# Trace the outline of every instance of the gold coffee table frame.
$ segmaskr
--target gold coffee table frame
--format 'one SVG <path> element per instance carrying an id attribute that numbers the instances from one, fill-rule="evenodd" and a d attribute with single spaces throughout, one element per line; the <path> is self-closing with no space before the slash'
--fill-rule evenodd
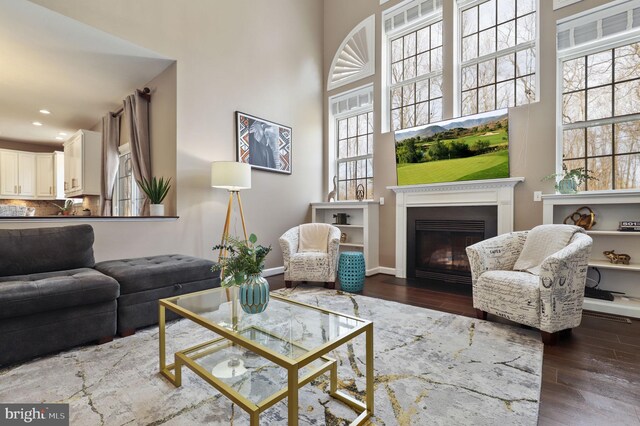
<path id="1" fill-rule="evenodd" d="M 208 294 L 222 289 L 213 289 L 159 300 L 159 361 L 160 373 L 177 387 L 181 386 L 182 376 L 182 366 L 186 366 L 233 402 L 249 413 L 251 426 L 259 426 L 259 414 L 286 397 L 288 409 L 288 425 L 293 426 L 298 425 L 298 392 L 300 388 L 326 372 L 330 371 L 330 395 L 348 405 L 360 413 L 350 425 L 363 425 L 374 413 L 373 322 L 295 301 L 271 294 L 271 298 L 287 303 L 357 321 L 362 323 L 344 335 L 314 348 L 306 348 L 282 338 L 256 326 L 234 331 L 213 322 L 176 304 L 177 299 Z M 288 386 L 256 404 L 213 375 L 196 362 L 199 358 L 233 345 L 237 345 L 249 350 L 287 370 Z M 365 332 L 366 348 L 366 378 L 365 403 L 361 402 L 337 389 L 338 374 L 336 361 L 325 356 L 331 351 L 358 336 Z M 221 337 L 175 352 L 175 363 L 166 365 L 166 335 L 165 322 L 166 308 L 217 334 Z M 305 351 L 303 356 L 293 359 L 261 345 L 241 334 L 256 331 L 284 341 Z M 322 366 L 299 378 L 299 370 L 317 360 L 322 360 Z M 234 325 L 237 317 L 235 313 L 236 303 L 232 300 Z"/>

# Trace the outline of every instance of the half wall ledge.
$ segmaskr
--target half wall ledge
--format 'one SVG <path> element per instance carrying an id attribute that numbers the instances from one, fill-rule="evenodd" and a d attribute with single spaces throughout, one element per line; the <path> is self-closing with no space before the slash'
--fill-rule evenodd
<path id="1" fill-rule="evenodd" d="M 517 184 L 524 181 L 524 177 L 512 177 L 510 178 L 481 180 L 402 186 L 390 186 L 386 188 L 396 192 L 396 277 L 406 278 L 407 262 L 407 209 L 414 207 L 435 207 L 458 206 L 462 207 L 485 206 L 497 206 L 497 235 L 512 232 L 514 228 L 514 189 Z"/>

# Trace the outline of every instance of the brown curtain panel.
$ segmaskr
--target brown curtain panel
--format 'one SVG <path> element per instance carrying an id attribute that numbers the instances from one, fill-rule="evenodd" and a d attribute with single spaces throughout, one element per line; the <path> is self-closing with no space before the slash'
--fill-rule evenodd
<path id="1" fill-rule="evenodd" d="M 114 191 L 114 187 L 117 176 L 119 158 L 118 151 L 120 136 L 120 116 L 114 117 L 110 112 L 102 120 L 103 129 L 102 136 L 102 150 L 101 183 L 102 187 L 101 196 L 102 216 L 113 216 L 113 204 L 112 199 Z"/>
<path id="2" fill-rule="evenodd" d="M 131 151 L 133 175 L 137 182 L 143 179 L 151 180 L 150 134 L 149 133 L 149 102 L 137 92 L 126 97 L 124 101 L 124 117 L 128 122 Z M 141 215 L 149 215 L 149 200 L 145 198 L 143 209 Z"/>

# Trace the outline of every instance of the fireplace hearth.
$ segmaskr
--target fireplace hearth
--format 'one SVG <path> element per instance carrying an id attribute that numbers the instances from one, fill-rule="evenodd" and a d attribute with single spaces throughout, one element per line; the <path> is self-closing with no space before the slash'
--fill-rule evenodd
<path id="1" fill-rule="evenodd" d="M 492 206 L 466 208 L 454 207 L 421 207 L 408 209 L 407 262 L 407 277 L 416 279 L 426 283 L 471 285 L 471 276 L 469 264 L 465 249 L 470 245 L 496 235 L 497 223 L 497 208 Z"/>

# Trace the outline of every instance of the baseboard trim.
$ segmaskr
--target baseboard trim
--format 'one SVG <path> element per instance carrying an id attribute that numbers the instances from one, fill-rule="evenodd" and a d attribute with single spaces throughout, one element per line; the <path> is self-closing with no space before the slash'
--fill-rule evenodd
<path id="1" fill-rule="evenodd" d="M 268 269 L 264 269 L 262 275 L 264 277 L 268 277 L 276 275 L 283 274 L 284 272 L 284 266 L 279 266 L 281 267 L 270 268 Z"/>
<path id="2" fill-rule="evenodd" d="M 379 273 L 389 275 L 395 276 L 396 274 L 396 270 L 395 268 L 383 267 L 379 267 L 378 270 Z"/>

